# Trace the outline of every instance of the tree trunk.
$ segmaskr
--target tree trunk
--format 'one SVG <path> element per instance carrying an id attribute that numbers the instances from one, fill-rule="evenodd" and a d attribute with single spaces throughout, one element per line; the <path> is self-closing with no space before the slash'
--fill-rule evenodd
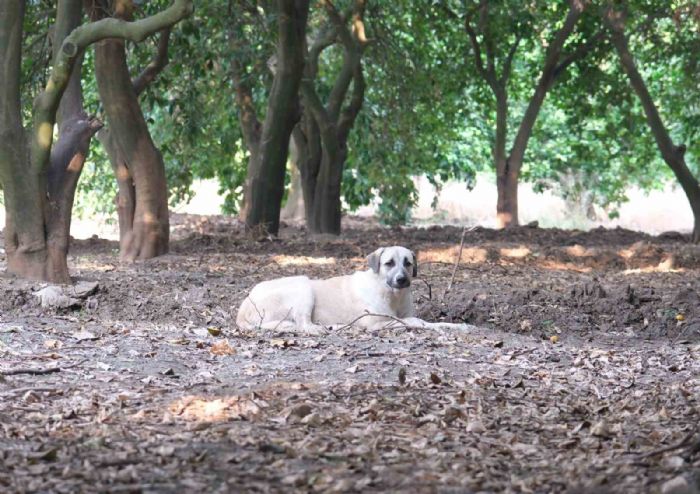
<path id="1" fill-rule="evenodd" d="M 76 187 L 88 152 L 90 139 L 100 127 L 100 123 L 88 117 L 83 110 L 80 77 L 82 65 L 82 57 L 78 55 L 57 111 L 59 139 L 50 151 L 48 172 L 27 173 L 16 166 L 26 166 L 29 157 L 23 131 L 13 145 L 15 149 L 15 172 L 5 181 L 5 192 L 7 216 L 6 233 L 6 247 L 9 271 L 22 277 L 64 283 L 70 282 L 67 258 L 69 246 L 71 217 Z M 64 40 L 80 23 L 83 3 L 79 0 L 62 0 L 58 8 L 54 39 L 54 61 Z"/>
<path id="2" fill-rule="evenodd" d="M 517 198 L 518 172 L 510 169 L 506 149 L 507 141 L 508 95 L 506 87 L 496 82 L 494 89 L 496 101 L 496 131 L 494 147 L 494 157 L 497 180 L 497 228 L 506 228 L 518 225 Z"/>
<path id="3" fill-rule="evenodd" d="M 314 194 L 312 217 L 312 221 L 309 228 L 312 233 L 317 233 L 339 235 L 341 231 L 341 188 L 343 164 L 344 160 L 339 155 L 337 151 L 326 146 L 323 150 L 323 155 L 320 172 L 317 178 L 316 188 Z"/>
<path id="4" fill-rule="evenodd" d="M 296 221 L 304 218 L 305 212 L 304 198 L 301 174 L 299 167 L 300 156 L 294 139 L 291 138 L 289 148 L 289 157 L 288 161 L 290 165 L 290 182 L 286 204 L 281 211 L 281 218 L 284 220 L 291 220 Z"/>
<path id="5" fill-rule="evenodd" d="M 84 111 L 81 82 L 82 63 L 83 57 L 79 55 L 58 108 L 57 116 L 58 128 L 58 139 L 51 151 L 48 174 L 48 222 L 47 227 L 49 276 L 54 279 L 69 279 L 67 261 L 70 239 L 70 228 L 76 188 L 85 163 L 92 137 L 102 126 L 101 122 L 88 116 Z M 62 0 L 56 22 L 54 37 L 54 58 L 65 39 L 76 28 L 80 25 L 82 16 L 82 0 Z"/>
<path id="6" fill-rule="evenodd" d="M 133 222 L 136 204 L 136 193 L 133 178 L 129 170 L 117 144 L 114 141 L 111 133 L 107 128 L 98 134 L 98 138 L 107 152 L 109 157 L 110 162 L 118 184 L 118 191 L 115 200 L 117 210 L 120 238 L 120 246 L 126 244 L 128 235 L 133 231 Z"/>
<path id="7" fill-rule="evenodd" d="M 284 192 L 284 183 L 289 142 L 292 131 L 299 119 L 298 102 L 298 95 L 304 64 L 304 42 L 309 4 L 309 0 L 277 0 L 279 39 L 277 49 L 277 67 L 269 97 L 265 119 L 263 123 L 257 153 L 252 151 L 245 186 L 245 201 L 243 215 L 247 229 L 261 228 L 273 235 L 278 234 L 281 204 Z"/>
<path id="8" fill-rule="evenodd" d="M 297 164 L 300 172 L 304 206 L 304 216 L 307 227 L 310 231 L 313 224 L 314 209 L 314 205 L 318 172 L 321 165 L 322 154 L 320 137 L 318 127 L 314 119 L 308 114 L 303 114 L 302 119 L 293 131 L 293 138 L 297 155 Z"/>
<path id="9" fill-rule="evenodd" d="M 43 179 L 36 173 L 27 173 L 29 158 L 28 146 L 22 125 L 20 95 L 20 75 L 22 39 L 22 27 L 25 9 L 25 2 L 0 2 L 0 177 L 2 181 L 6 214 L 4 240 L 9 272 L 31 279 L 47 279 L 47 260 L 48 256 L 44 229 L 45 223 L 45 194 L 41 193 Z"/>
<path id="10" fill-rule="evenodd" d="M 518 225 L 518 172 L 507 166 L 505 173 L 497 175 L 497 228 L 508 228 Z"/>
<path id="11" fill-rule="evenodd" d="M 347 145 L 348 137 L 364 101 L 365 84 L 362 63 L 362 56 L 367 42 L 364 33 L 365 0 L 355 1 L 352 13 L 352 29 L 348 29 L 344 19 L 330 2 L 324 3 L 330 19 L 329 26 L 321 30 L 308 51 L 307 73 L 301 87 L 304 105 L 303 125 L 298 126 L 294 134 L 305 154 L 301 171 L 305 190 L 305 202 L 307 214 L 307 226 L 310 232 L 339 235 L 341 231 L 341 187 L 344 164 L 347 156 Z M 335 42 L 336 36 L 344 48 L 343 64 L 335 80 L 325 106 L 315 89 L 313 82 L 317 74 L 319 57 L 323 50 Z M 346 99 L 352 85 L 352 92 L 346 104 Z"/>
<path id="12" fill-rule="evenodd" d="M 143 21 L 117 24 L 98 22 L 76 27 L 81 17 L 81 2 L 77 0 L 58 0 L 54 60 L 47 84 L 34 101 L 32 130 L 27 134 L 23 129 L 20 107 L 21 41 L 25 2 L 0 2 L 0 179 L 3 185 L 6 212 L 5 247 L 9 272 L 28 278 L 59 282 L 70 282 L 66 259 L 69 243 L 70 218 L 75 190 L 91 137 L 100 127 L 99 123 L 86 117 L 82 110 L 79 73 L 82 54 L 87 46 L 105 38 L 123 37 L 137 42 L 192 13 L 191 0 L 175 0 L 171 7 Z M 53 132 L 58 115 L 59 141 L 53 146 Z"/>
<path id="13" fill-rule="evenodd" d="M 692 174 L 685 161 L 686 146 L 674 144 L 643 79 L 637 68 L 632 54 L 629 49 L 627 37 L 624 32 L 624 18 L 618 13 L 610 10 L 605 13 L 604 20 L 612 32 L 612 41 L 624 70 L 643 107 L 648 124 L 652 132 L 663 159 L 675 175 L 686 195 L 694 216 L 694 226 L 691 240 L 696 243 L 700 242 L 700 185 L 696 177 Z"/>
<path id="14" fill-rule="evenodd" d="M 124 40 L 110 39 L 98 43 L 95 48 L 95 70 L 98 87 L 109 125 L 109 138 L 103 139 L 112 163 L 120 188 L 118 207 L 120 230 L 120 254 L 122 259 L 129 261 L 152 258 L 167 253 L 169 244 L 168 192 L 162 156 L 153 143 L 134 88 L 127 65 Z"/>

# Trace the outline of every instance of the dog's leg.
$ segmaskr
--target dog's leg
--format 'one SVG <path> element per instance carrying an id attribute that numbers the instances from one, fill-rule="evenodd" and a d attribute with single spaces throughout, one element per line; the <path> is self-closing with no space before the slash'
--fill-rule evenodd
<path id="1" fill-rule="evenodd" d="M 441 322 L 433 323 L 414 317 L 408 317 L 406 318 L 386 318 L 386 320 L 374 322 L 370 328 L 375 329 L 390 328 L 393 326 L 399 327 L 404 326 L 408 328 L 447 330 L 455 330 L 466 331 L 474 329 L 473 325 L 461 323 L 445 323 Z"/>
<path id="2" fill-rule="evenodd" d="M 261 329 L 274 332 L 279 334 L 288 333 L 311 336 L 318 336 L 326 333 L 325 329 L 321 326 L 313 323 L 311 319 L 315 300 L 312 287 L 308 279 L 294 287 L 294 291 L 285 297 L 284 304 L 287 309 L 283 319 L 269 321 L 265 321 L 259 325 Z"/>

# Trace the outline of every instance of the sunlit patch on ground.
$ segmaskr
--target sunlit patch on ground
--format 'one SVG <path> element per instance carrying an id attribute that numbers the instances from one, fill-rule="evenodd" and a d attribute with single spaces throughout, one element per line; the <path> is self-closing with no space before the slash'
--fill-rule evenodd
<path id="1" fill-rule="evenodd" d="M 420 249 L 419 261 L 424 262 L 432 262 L 455 263 L 459 255 L 459 246 L 449 246 L 451 247 Z M 459 263 L 473 264 L 484 263 L 488 258 L 488 253 L 487 249 L 476 247 L 463 247 Z"/>
<path id="2" fill-rule="evenodd" d="M 551 260 L 545 260 L 540 263 L 538 263 L 538 267 L 550 270 L 565 271 L 571 271 L 583 273 L 588 273 L 592 271 L 592 268 L 579 265 L 574 263 L 568 262 L 562 262 Z"/>
<path id="3" fill-rule="evenodd" d="M 523 246 L 512 248 L 501 248 L 499 252 L 502 257 L 513 258 L 524 258 L 531 254 L 532 252 L 530 248 Z"/>
<path id="4" fill-rule="evenodd" d="M 299 256 L 277 255 L 272 258 L 274 262 L 281 266 L 298 266 L 321 265 L 331 265 L 336 264 L 336 259 L 332 257 L 315 257 Z"/>
<path id="5" fill-rule="evenodd" d="M 575 257 L 590 257 L 595 255 L 595 252 L 591 249 L 585 247 L 578 244 L 565 248 L 564 251 L 569 255 Z"/>
<path id="6" fill-rule="evenodd" d="M 265 401 L 243 396 L 236 395 L 222 398 L 210 398 L 195 396 L 186 396 L 176 400 L 169 405 L 168 410 L 174 418 L 180 418 L 188 421 L 209 422 L 217 422 L 242 419 L 251 420 L 261 415 L 267 405 Z"/>

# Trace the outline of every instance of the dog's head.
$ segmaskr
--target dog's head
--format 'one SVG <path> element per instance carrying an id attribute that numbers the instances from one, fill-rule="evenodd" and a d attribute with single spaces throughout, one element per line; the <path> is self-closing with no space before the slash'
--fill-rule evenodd
<path id="1" fill-rule="evenodd" d="M 388 286 L 396 289 L 400 289 L 409 287 L 411 283 L 411 277 L 417 277 L 417 259 L 414 253 L 410 250 L 400 246 L 379 248 L 367 257 L 368 264 L 374 273 L 385 279 Z"/>

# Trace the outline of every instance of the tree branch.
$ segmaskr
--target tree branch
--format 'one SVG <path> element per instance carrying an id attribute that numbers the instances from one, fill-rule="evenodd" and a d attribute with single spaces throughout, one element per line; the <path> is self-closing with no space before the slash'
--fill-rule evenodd
<path id="1" fill-rule="evenodd" d="M 544 65 L 533 94 L 529 102 L 512 145 L 508 161 L 510 166 L 513 166 L 515 173 L 519 172 L 532 130 L 547 93 L 553 82 L 555 70 L 560 58 L 564 44 L 573 31 L 584 10 L 589 6 L 588 0 L 571 0 L 569 10 L 562 26 L 556 33 L 546 50 Z"/>
<path id="2" fill-rule="evenodd" d="M 516 34 L 516 38 L 514 42 L 511 46 L 505 60 L 502 70 L 501 76 L 499 79 L 499 84 L 503 87 L 505 87 L 508 81 L 511 72 L 512 62 L 519 46 L 521 39 L 520 34 Z"/>
<path id="3" fill-rule="evenodd" d="M 156 53 L 152 60 L 137 77 L 133 79 L 132 84 L 137 96 L 141 94 L 167 65 L 169 62 L 168 53 L 169 41 L 172 28 L 170 26 L 161 31 Z"/>
<path id="4" fill-rule="evenodd" d="M 233 80 L 235 88 L 236 100 L 240 109 L 239 118 L 245 142 L 251 153 L 256 153 L 259 145 L 261 136 L 262 124 L 259 119 L 256 110 L 251 86 L 248 80 L 249 76 L 236 57 L 231 60 Z"/>
<path id="5" fill-rule="evenodd" d="M 473 49 L 475 64 L 477 71 L 481 76 L 489 85 L 493 89 L 495 90 L 496 82 L 495 78 L 491 72 L 487 71 L 484 65 L 483 57 L 480 43 L 479 43 L 477 35 L 471 23 L 471 14 L 466 14 L 464 21 L 464 26 L 471 43 Z"/>
<path id="6" fill-rule="evenodd" d="M 561 60 L 554 70 L 553 77 L 555 79 L 571 65 L 576 62 L 586 57 L 598 43 L 604 39 L 607 35 L 605 30 L 602 29 L 584 43 L 581 44 L 567 56 Z"/>
<path id="7" fill-rule="evenodd" d="M 327 110 L 329 118 L 335 122 L 338 120 L 342 105 L 350 85 L 353 79 L 355 68 L 360 62 L 361 52 L 361 48 L 345 25 L 344 20 L 330 0 L 325 0 L 324 3 L 330 19 L 336 29 L 338 37 L 344 48 L 344 58 L 343 65 L 329 96 Z M 362 7 L 354 13 L 356 23 L 362 23 L 362 13 L 364 10 L 364 2 L 361 2 Z"/>
<path id="8" fill-rule="evenodd" d="M 334 127 L 333 123 L 328 114 L 313 85 L 313 81 L 306 78 L 303 78 L 301 82 L 301 90 L 305 105 L 305 109 L 308 110 L 316 121 L 322 133 L 327 129 Z"/>
<path id="9" fill-rule="evenodd" d="M 53 137 L 53 128 L 59 103 L 68 83 L 73 66 L 78 58 L 87 47 L 94 43 L 107 38 L 121 38 L 135 42 L 139 42 L 158 31 L 174 24 L 193 13 L 193 0 L 175 0 L 170 7 L 159 13 L 138 21 L 126 21 L 114 18 L 107 18 L 80 26 L 71 32 L 65 39 L 55 59 L 51 74 L 45 88 L 34 100 L 32 142 L 30 152 L 33 173 L 42 173 L 48 165 Z"/>
<path id="10" fill-rule="evenodd" d="M 353 82 L 353 92 L 349 104 L 342 112 L 339 119 L 338 128 L 337 132 L 339 141 L 345 143 L 357 117 L 362 107 L 364 99 L 364 94 L 366 86 L 363 73 L 363 68 L 361 62 L 356 66 Z"/>
<path id="11" fill-rule="evenodd" d="M 315 78 L 318 71 L 318 63 L 321 53 L 327 48 L 333 45 L 337 38 L 337 33 L 335 27 L 331 25 L 328 25 L 321 29 L 320 33 L 315 39 L 309 50 L 309 53 L 307 57 L 307 64 L 306 71 L 309 78 Z"/>

